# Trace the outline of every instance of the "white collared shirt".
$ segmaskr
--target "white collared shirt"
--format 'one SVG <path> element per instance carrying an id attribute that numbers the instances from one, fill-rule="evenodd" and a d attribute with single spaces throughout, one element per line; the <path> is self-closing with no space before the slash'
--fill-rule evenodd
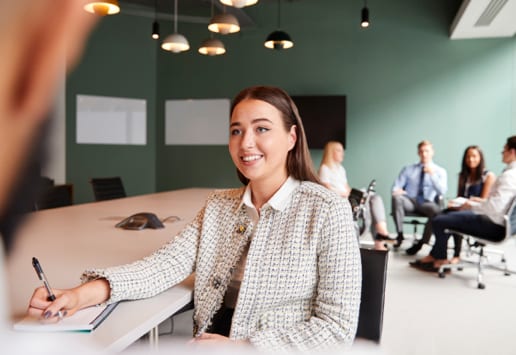
<path id="1" fill-rule="evenodd" d="M 474 213 L 488 216 L 494 223 L 504 226 L 505 224 L 504 216 L 507 212 L 510 204 L 516 196 L 516 161 L 514 161 L 507 165 L 507 166 L 499 177 L 495 181 L 491 189 L 488 197 L 484 202 L 477 206 L 473 206 L 472 210 Z"/>

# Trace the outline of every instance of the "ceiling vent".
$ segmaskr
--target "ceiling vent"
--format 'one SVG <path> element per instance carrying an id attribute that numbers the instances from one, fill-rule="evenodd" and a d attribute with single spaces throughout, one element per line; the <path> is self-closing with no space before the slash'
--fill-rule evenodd
<path id="1" fill-rule="evenodd" d="M 499 14 L 502 9 L 506 4 L 509 0 L 491 0 L 481 15 L 475 23 L 474 26 L 478 27 L 481 26 L 489 26 L 497 15 Z"/>

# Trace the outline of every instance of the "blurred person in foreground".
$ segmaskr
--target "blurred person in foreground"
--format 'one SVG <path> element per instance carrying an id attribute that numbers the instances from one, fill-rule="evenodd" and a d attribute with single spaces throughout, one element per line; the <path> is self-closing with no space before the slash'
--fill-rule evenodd
<path id="1" fill-rule="evenodd" d="M 29 188 L 35 180 L 29 173 L 43 156 L 41 153 L 51 105 L 65 61 L 69 68 L 75 64 L 83 48 L 87 36 L 92 27 L 95 17 L 83 10 L 84 1 L 56 0 L 2 0 L 0 4 L 0 75 L 0 154 L 0 232 L 2 239 L 0 250 L 0 262 L 2 266 L 0 273 L 0 338 L 5 352 L 11 343 L 19 351 L 28 347 L 27 342 L 16 341 L 17 337 L 9 332 L 8 307 L 4 277 L 4 253 L 9 254 L 18 218 L 14 218 L 13 210 L 20 201 L 32 199 Z"/>

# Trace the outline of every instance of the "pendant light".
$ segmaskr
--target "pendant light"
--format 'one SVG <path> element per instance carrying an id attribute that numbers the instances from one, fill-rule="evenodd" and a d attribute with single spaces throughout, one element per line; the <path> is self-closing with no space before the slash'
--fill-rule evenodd
<path id="1" fill-rule="evenodd" d="M 364 1 L 364 6 L 361 11 L 361 24 L 360 24 L 362 28 L 366 28 L 370 26 L 369 17 L 369 11 L 367 5 L 367 1 Z"/>
<path id="2" fill-rule="evenodd" d="M 97 1 L 91 1 L 84 5 L 84 9 L 88 12 L 96 14 L 101 16 L 110 15 L 116 14 L 120 12 L 120 8 L 118 0 L 101 0 Z"/>
<path id="3" fill-rule="evenodd" d="M 293 47 L 294 44 L 290 36 L 284 31 L 280 30 L 281 26 L 281 0 L 278 0 L 278 30 L 274 31 L 268 35 L 264 44 L 266 48 L 278 50 L 287 49 Z"/>
<path id="4" fill-rule="evenodd" d="M 209 38 L 202 42 L 201 47 L 197 50 L 201 54 L 210 56 L 223 55 L 226 51 L 225 47 L 222 41 L 217 39 L 213 38 L 213 32 L 211 32 Z M 214 7 L 214 0 L 211 0 L 211 15 L 213 19 Z"/>
<path id="5" fill-rule="evenodd" d="M 210 38 L 203 41 L 203 42 L 198 50 L 200 54 L 211 56 L 221 55 L 225 53 L 226 51 L 225 47 L 222 41 L 219 40 L 215 38 Z"/>
<path id="6" fill-rule="evenodd" d="M 239 8 L 240 8 L 253 5 L 257 3 L 259 1 L 257 0 L 220 0 L 221 3 L 225 5 L 234 7 Z"/>
<path id="7" fill-rule="evenodd" d="M 154 21 L 152 27 L 152 33 L 151 37 L 156 40 L 159 39 L 160 35 L 159 22 L 158 24 L 157 17 L 157 0 L 155 0 L 155 12 Z"/>
<path id="8" fill-rule="evenodd" d="M 234 15 L 226 13 L 222 13 L 216 15 L 211 18 L 208 28 L 211 32 L 216 32 L 222 34 L 228 34 L 235 33 L 240 31 L 240 27 L 239 23 L 237 19 Z"/>
<path id="9" fill-rule="evenodd" d="M 166 37 L 163 42 L 161 46 L 162 49 L 176 53 L 187 51 L 190 47 L 188 42 L 186 38 L 182 35 L 177 32 L 177 0 L 174 0 L 174 33 Z"/>

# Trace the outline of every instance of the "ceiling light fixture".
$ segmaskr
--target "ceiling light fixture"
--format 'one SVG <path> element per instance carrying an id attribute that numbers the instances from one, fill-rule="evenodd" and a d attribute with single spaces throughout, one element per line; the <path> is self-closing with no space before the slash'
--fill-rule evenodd
<path id="1" fill-rule="evenodd" d="M 157 17 L 157 0 L 155 0 L 155 12 L 154 21 L 152 25 L 152 33 L 151 37 L 156 40 L 157 39 L 159 39 L 160 35 L 159 22 L 158 24 Z"/>
<path id="2" fill-rule="evenodd" d="M 251 6 L 257 3 L 259 1 L 257 0 L 220 0 L 221 3 L 225 5 L 234 7 L 238 8 L 242 8 L 247 6 Z"/>
<path id="3" fill-rule="evenodd" d="M 101 0 L 97 1 L 92 1 L 84 5 L 84 9 L 88 12 L 96 14 L 100 16 L 111 15 L 116 14 L 120 12 L 120 8 L 118 0 Z"/>
<path id="4" fill-rule="evenodd" d="M 190 47 L 187 39 L 182 35 L 177 32 L 177 0 L 174 0 L 174 33 L 166 37 L 163 42 L 161 46 L 162 49 L 176 53 L 187 51 Z"/>
<path id="5" fill-rule="evenodd" d="M 369 15 L 369 10 L 367 6 L 367 1 L 364 1 L 364 6 L 361 11 L 361 24 L 360 24 L 362 28 L 367 28 L 370 26 Z"/>
<path id="6" fill-rule="evenodd" d="M 290 36 L 284 31 L 280 30 L 281 26 L 281 0 L 278 0 L 278 30 L 274 31 L 268 35 L 264 44 L 266 48 L 278 50 L 286 49 L 290 48 L 294 46 L 294 44 Z"/>
<path id="7" fill-rule="evenodd" d="M 221 55 L 225 53 L 226 51 L 225 47 L 222 41 L 219 40 L 215 38 L 209 38 L 202 42 L 201 46 L 198 50 L 200 54 L 211 56 Z"/>
<path id="8" fill-rule="evenodd" d="M 208 26 L 208 29 L 212 32 L 220 33 L 224 35 L 234 33 L 240 31 L 240 27 L 239 23 L 237 19 L 234 15 L 226 13 L 221 13 L 223 14 L 218 14 L 212 17 Z"/>
<path id="9" fill-rule="evenodd" d="M 201 47 L 197 50 L 201 54 L 210 56 L 223 55 L 226 51 L 225 47 L 222 41 L 217 39 L 213 38 L 213 32 L 210 32 L 210 37 L 202 42 Z M 213 19 L 214 7 L 214 0 L 211 0 L 211 16 Z"/>

